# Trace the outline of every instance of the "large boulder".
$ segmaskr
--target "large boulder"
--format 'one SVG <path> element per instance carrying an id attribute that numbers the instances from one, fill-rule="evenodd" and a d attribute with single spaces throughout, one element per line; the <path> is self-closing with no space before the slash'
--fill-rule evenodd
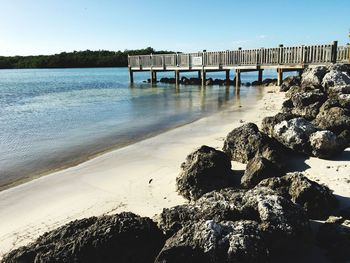
<path id="1" fill-rule="evenodd" d="M 213 191 L 205 194 L 199 199 L 188 204 L 184 204 L 169 208 L 164 208 L 162 212 L 155 217 L 159 227 L 168 238 L 173 235 L 179 230 L 187 225 L 200 220 L 214 220 L 218 222 L 225 220 L 235 221 L 243 219 L 250 220 L 258 220 L 258 215 L 256 210 L 242 204 L 242 199 L 246 191 L 230 188 Z"/>
<path id="2" fill-rule="evenodd" d="M 273 135 L 278 141 L 287 147 L 297 152 L 307 154 L 311 154 L 311 149 L 309 141 L 309 138 L 311 134 L 317 131 L 316 127 L 311 123 L 303 118 L 296 118 L 286 121 L 282 121 L 282 122 L 274 126 Z"/>
<path id="3" fill-rule="evenodd" d="M 322 85 L 326 90 L 330 87 L 336 87 L 350 85 L 350 76 L 348 72 L 341 71 L 337 70 L 332 70 L 325 74 L 325 75 L 322 81 Z"/>
<path id="4" fill-rule="evenodd" d="M 293 86 L 299 86 L 301 82 L 301 77 L 297 76 L 287 76 L 283 81 L 280 87 L 280 91 L 282 92 L 286 92 L 287 91 Z"/>
<path id="5" fill-rule="evenodd" d="M 285 93 L 285 97 L 287 98 L 291 98 L 294 95 L 299 93 L 308 92 L 312 92 L 318 90 L 320 91 L 319 87 L 315 86 L 311 86 L 309 85 L 307 86 L 293 86 Z"/>
<path id="6" fill-rule="evenodd" d="M 272 255 L 277 256 L 289 251 L 293 251 L 306 240 L 310 233 L 309 224 L 308 220 L 304 211 L 298 204 L 295 204 L 290 200 L 281 196 L 271 189 L 264 187 L 257 187 L 247 191 L 242 200 L 246 210 L 249 208 L 256 211 L 258 216 L 258 221 L 265 235 L 266 243 Z"/>
<path id="7" fill-rule="evenodd" d="M 323 218 L 331 213 L 335 208 L 337 204 L 336 199 L 331 190 L 327 186 L 321 185 L 314 181 L 310 180 L 301 173 L 296 172 L 294 173 L 289 173 L 286 175 L 281 177 L 271 178 L 266 179 L 260 182 L 257 187 L 267 187 L 298 204 L 304 208 L 310 218 Z"/>
<path id="8" fill-rule="evenodd" d="M 274 177 L 282 176 L 283 174 L 281 170 L 273 163 L 265 158 L 260 156 L 255 156 L 255 157 L 249 160 L 246 167 L 244 174 L 241 179 L 241 186 L 244 188 L 251 188 L 255 186 L 262 180 L 267 178 Z"/>
<path id="9" fill-rule="evenodd" d="M 329 130 L 333 132 L 338 135 L 345 130 L 350 130 L 350 111 L 347 109 L 340 106 L 342 105 L 336 106 L 340 103 L 338 101 L 328 100 L 320 109 L 320 111 L 316 117 L 314 121 L 317 127 L 325 130 Z"/>
<path id="10" fill-rule="evenodd" d="M 309 139 L 311 148 L 312 155 L 313 155 L 319 158 L 323 158 L 327 159 L 332 157 L 342 152 L 346 147 L 347 149 L 348 142 L 347 140 L 341 137 L 342 136 L 337 137 L 337 135 L 332 132 L 327 130 L 322 130 L 324 131 L 316 131 L 315 133 L 311 134 Z"/>
<path id="11" fill-rule="evenodd" d="M 227 187 L 231 184 L 232 180 L 231 162 L 228 156 L 223 152 L 207 146 L 203 146 L 186 157 L 186 161 L 181 166 L 182 170 L 178 177 L 176 178 L 177 190 L 181 195 L 190 200 L 194 200 L 197 199 L 205 193 L 210 192 L 210 191 Z"/>
<path id="12" fill-rule="evenodd" d="M 262 121 L 262 123 L 261 128 L 263 132 L 271 136 L 272 136 L 274 128 L 275 125 L 280 123 L 283 121 L 287 121 L 291 119 L 298 117 L 291 113 L 287 113 L 281 112 L 279 113 L 278 113 L 274 116 L 265 117 Z"/>
<path id="13" fill-rule="evenodd" d="M 264 230 L 267 236 L 271 237 L 270 241 L 273 248 L 279 245 L 273 242 L 277 240 L 285 239 L 285 242 L 290 242 L 304 233 L 308 233 L 308 222 L 305 213 L 299 205 L 293 204 L 290 200 L 278 195 L 276 191 L 266 187 L 256 187 L 247 191 L 237 190 L 229 188 L 211 192 L 204 195 L 199 199 L 189 204 L 163 210 L 161 214 L 157 216 L 158 225 L 168 237 L 173 235 L 180 229 L 200 220 L 230 221 L 249 220 L 259 222 Z M 279 236 L 277 239 L 271 238 L 274 234 L 274 237 Z"/>
<path id="14" fill-rule="evenodd" d="M 201 262 L 205 263 L 210 262 L 267 262 L 268 250 L 265 245 L 263 234 L 257 222 L 251 221 L 239 221 L 235 222 L 229 221 L 216 222 L 212 220 L 203 220 L 186 226 L 166 241 L 166 243 L 155 261 L 160 263 L 197 262 Z"/>
<path id="15" fill-rule="evenodd" d="M 292 114 L 303 117 L 308 120 L 310 120 L 314 119 L 317 115 L 319 111 L 319 109 L 326 99 L 326 97 L 324 93 L 317 89 L 307 92 L 305 92 L 297 93 L 291 96 L 291 101 L 293 105 L 291 112 Z"/>
<path id="16" fill-rule="evenodd" d="M 3 260 L 3 262 L 13 263 L 18 262 L 85 262 L 136 262 L 153 262 L 164 243 L 164 236 L 155 223 L 150 219 L 145 217 L 141 217 L 131 213 L 123 213 L 111 216 L 93 217 L 74 221 L 57 229 L 44 234 L 33 243 L 10 252 Z"/>
<path id="17" fill-rule="evenodd" d="M 225 140 L 223 150 L 233 161 L 237 161 L 242 163 L 246 163 L 255 156 L 259 155 L 277 164 L 282 164 L 280 159 L 281 154 L 281 150 L 278 144 L 267 135 L 259 131 L 258 127 L 253 123 L 248 123 L 231 131 L 227 136 Z"/>
<path id="18" fill-rule="evenodd" d="M 310 67 L 305 69 L 301 77 L 301 85 L 304 86 L 321 86 L 322 81 L 324 77 L 328 71 L 327 67 L 323 66 L 319 66 L 315 67 Z"/>
<path id="19" fill-rule="evenodd" d="M 350 256 L 350 220 L 346 220 L 342 218 L 337 218 L 337 220 L 330 218 L 319 228 L 317 236 L 317 241 L 318 245 L 327 251 L 327 256 L 334 262 L 349 262 Z"/>
<path id="20" fill-rule="evenodd" d="M 259 233 L 259 240 L 264 240 L 264 245 L 268 250 L 270 255 L 279 255 L 296 248 L 297 244 L 302 243 L 304 237 L 309 235 L 309 224 L 305 213 L 301 207 L 288 199 L 281 196 L 271 189 L 264 187 L 257 187 L 247 191 L 237 190 L 229 188 L 211 192 L 204 195 L 199 199 L 187 205 L 179 206 L 173 209 L 165 209 L 158 217 L 158 225 L 169 238 L 158 258 L 158 262 L 199 262 L 228 262 L 237 262 L 231 260 L 239 259 L 243 262 L 249 258 L 249 254 L 254 257 L 248 262 L 259 262 L 261 253 L 256 253 L 255 238 L 255 233 Z M 229 228 L 227 232 L 221 227 L 227 223 L 232 226 L 240 226 L 241 232 L 237 232 L 237 227 Z M 248 225 L 255 226 L 254 229 L 260 229 L 261 232 L 252 232 L 248 236 Z M 226 245 L 225 240 L 231 240 L 232 235 L 236 235 L 235 239 L 228 245 L 221 247 L 221 243 Z M 239 247 L 246 251 L 245 258 L 235 244 L 246 244 Z M 217 226 L 220 231 L 213 231 L 213 226 Z"/>

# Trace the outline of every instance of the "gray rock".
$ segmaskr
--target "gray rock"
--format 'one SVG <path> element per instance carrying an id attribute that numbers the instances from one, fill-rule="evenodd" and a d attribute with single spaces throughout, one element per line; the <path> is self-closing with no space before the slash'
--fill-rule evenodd
<path id="1" fill-rule="evenodd" d="M 282 92 L 286 92 L 287 91 L 293 86 L 300 86 L 301 80 L 302 79 L 298 76 L 288 76 L 288 77 L 284 79 L 280 87 L 280 91 Z"/>
<path id="2" fill-rule="evenodd" d="M 242 163 L 246 163 L 257 154 L 267 159 L 276 164 L 284 164 L 281 160 L 281 150 L 278 144 L 267 135 L 259 131 L 258 127 L 253 123 L 247 123 L 231 131 L 227 136 L 225 140 L 223 150 L 232 160 L 237 161 Z"/>
<path id="3" fill-rule="evenodd" d="M 310 86 L 308 85 L 315 86 L 321 86 L 322 81 L 328 70 L 327 67 L 323 66 L 316 66 L 318 67 L 306 68 L 304 71 L 301 77 L 301 85 L 304 86 Z"/>
<path id="4" fill-rule="evenodd" d="M 311 180 L 310 180 L 301 173 L 296 172 L 294 173 L 289 173 L 286 175 L 281 177 L 271 178 L 266 179 L 260 182 L 257 187 L 267 187 L 278 193 L 286 198 L 291 199 L 294 203 L 298 204 L 304 208 L 307 213 L 309 217 L 314 219 L 323 218 L 331 213 L 335 208 L 337 204 L 336 199 L 331 190 L 327 186 L 321 185 Z"/>
<path id="5" fill-rule="evenodd" d="M 164 208 L 161 214 L 157 215 L 155 218 L 160 228 L 167 237 L 174 235 L 179 230 L 187 225 L 200 220 L 214 220 L 218 222 L 225 220 L 235 221 L 244 219 L 247 220 L 258 220 L 259 217 L 255 208 L 242 205 L 242 198 L 245 194 L 245 191 L 231 188 L 227 188 L 225 189 L 213 191 L 203 195 L 201 198 L 188 204 L 180 205 L 170 208 Z"/>
<path id="6" fill-rule="evenodd" d="M 274 82 L 274 79 L 268 78 L 267 78 L 263 80 L 261 84 L 265 86 L 269 86 L 270 84 Z"/>
<path id="7" fill-rule="evenodd" d="M 186 157 L 186 161 L 181 165 L 182 171 L 176 179 L 177 190 L 181 195 L 190 200 L 193 200 L 197 199 L 205 193 L 210 192 L 210 191 L 227 187 L 233 182 L 233 175 L 231 169 L 231 162 L 228 156 L 223 152 L 207 146 L 203 146 Z"/>
<path id="8" fill-rule="evenodd" d="M 321 92 L 321 90 L 316 86 L 293 86 L 285 93 L 285 97 L 287 98 L 291 98 L 294 95 L 299 93 L 308 92 L 312 92 L 317 91 Z"/>
<path id="9" fill-rule="evenodd" d="M 210 78 L 208 79 L 207 79 L 205 83 L 206 83 L 206 87 L 207 86 L 213 85 L 213 80 L 214 79 Z"/>
<path id="10" fill-rule="evenodd" d="M 317 127 L 318 127 L 325 130 L 329 130 L 333 132 L 338 135 L 344 131 L 345 130 L 349 130 L 350 128 L 350 111 L 340 106 L 335 106 L 340 102 L 334 100 L 330 101 L 328 100 L 320 109 L 319 113 L 316 117 L 314 121 Z"/>
<path id="11" fill-rule="evenodd" d="M 241 222 L 246 220 L 255 221 L 248 224 L 252 225 L 258 223 L 263 235 L 264 243 L 271 255 L 283 254 L 286 250 L 294 248 L 299 243 L 310 233 L 309 224 L 305 214 L 302 208 L 291 201 L 281 196 L 277 195 L 275 191 L 265 187 L 257 187 L 248 191 L 229 189 L 223 189 L 219 191 L 214 191 L 206 194 L 196 201 L 184 206 L 178 207 L 175 209 L 164 209 L 161 215 L 158 216 L 158 222 L 159 226 L 170 238 L 158 258 L 158 262 L 181 262 L 177 260 L 189 258 L 183 262 L 196 262 L 195 260 L 203 260 L 200 262 L 226 262 L 225 260 L 221 261 L 205 261 L 209 259 L 203 256 L 203 251 L 207 251 L 208 243 L 203 241 L 208 239 L 205 229 L 212 235 L 211 228 L 208 229 L 208 225 L 203 225 L 203 221 L 218 222 L 229 221 L 233 224 L 242 226 Z M 236 251 L 236 249 L 231 249 L 226 246 L 225 252 L 221 252 L 221 248 L 214 246 L 214 250 L 210 252 L 211 258 L 218 254 L 224 255 L 224 258 L 234 258 L 242 253 L 236 254 L 226 253 L 226 251 Z M 239 235 L 234 243 L 240 242 L 244 243 L 249 241 Z M 236 235 L 235 229 L 230 229 L 225 236 L 233 234 Z M 219 234 L 219 238 L 214 240 L 221 240 L 219 244 L 224 242 Z M 181 257 L 182 253 L 186 255 L 186 258 Z M 252 252 L 255 257 L 259 255 Z"/>
<path id="12" fill-rule="evenodd" d="M 33 243 L 27 246 L 19 248 L 9 253 L 2 261 L 12 263 L 17 262 L 73 262 L 109 262 L 124 262 L 153 262 L 164 243 L 164 237 L 162 233 L 151 219 L 145 217 L 141 217 L 131 213 L 123 213 L 111 216 L 94 217 L 73 221 L 57 229 L 44 234 Z"/>
<path id="13" fill-rule="evenodd" d="M 311 120 L 315 118 L 319 112 L 319 109 L 326 99 L 326 97 L 323 92 L 319 91 L 321 90 L 316 89 L 308 92 L 296 93 L 289 98 L 291 99 L 293 106 L 291 112 L 292 114 L 300 116 L 308 120 Z"/>
<path id="14" fill-rule="evenodd" d="M 286 121 L 284 121 L 274 126 L 273 135 L 278 141 L 287 147 L 297 152 L 307 154 L 311 153 L 309 138 L 311 134 L 317 131 L 316 127 L 311 123 L 303 118 L 296 118 Z"/>
<path id="15" fill-rule="evenodd" d="M 326 90 L 330 87 L 340 87 L 350 85 L 350 75 L 346 72 L 336 70 L 332 70 L 325 74 L 325 75 L 322 81 L 322 86 L 326 88 Z"/>
<path id="16" fill-rule="evenodd" d="M 289 120 L 298 117 L 293 114 L 280 112 L 281 113 L 278 113 L 274 116 L 269 117 L 265 117 L 262 121 L 262 123 L 261 128 L 263 132 L 271 136 L 272 136 L 274 127 L 275 125 L 280 123 L 283 121 L 287 121 Z"/>
<path id="17" fill-rule="evenodd" d="M 186 85 L 190 84 L 190 80 L 186 77 L 184 75 L 181 79 L 181 83 L 185 85 Z"/>
<path id="18" fill-rule="evenodd" d="M 332 132 L 327 130 L 322 130 L 324 131 L 317 131 L 314 133 L 310 135 L 309 142 L 310 140 L 311 150 L 313 155 L 319 158 L 324 158 L 326 159 L 331 158 L 340 153 L 346 148 L 347 148 L 347 140 L 341 139 L 343 138 L 338 138 L 337 135 Z"/>
<path id="19" fill-rule="evenodd" d="M 216 222 L 212 220 L 200 221 L 183 228 L 173 236 L 167 240 L 165 245 L 157 258 L 156 262 L 168 263 L 189 262 L 263 262 L 267 262 L 268 250 L 264 243 L 264 239 L 258 223 L 253 221 L 240 221 L 234 222 L 228 221 Z"/>
<path id="20" fill-rule="evenodd" d="M 328 87 L 328 88 L 327 92 L 330 98 L 334 98 L 338 99 L 338 96 L 342 94 L 350 94 L 350 85 L 346 85 L 348 86 L 342 86 Z"/>
<path id="21" fill-rule="evenodd" d="M 330 71 L 334 70 L 337 71 L 350 73 L 350 66 L 348 64 L 336 63 L 335 64 L 331 64 L 328 66 L 328 70 Z"/>
<path id="22" fill-rule="evenodd" d="M 274 164 L 270 161 L 263 157 L 257 156 L 248 161 L 245 172 L 242 178 L 241 179 L 241 186 L 244 188 L 251 188 L 255 186 L 262 180 L 267 178 L 274 177 L 282 176 L 283 174 L 279 168 Z"/>
<path id="23" fill-rule="evenodd" d="M 266 242 L 272 255 L 283 255 L 286 251 L 293 250 L 307 238 L 310 233 L 308 220 L 302 208 L 289 200 L 277 194 L 265 194 L 269 192 L 266 187 L 257 187 L 249 190 L 243 198 L 243 202 L 245 202 L 246 206 L 257 207 L 260 221 L 260 225 L 265 234 Z"/>

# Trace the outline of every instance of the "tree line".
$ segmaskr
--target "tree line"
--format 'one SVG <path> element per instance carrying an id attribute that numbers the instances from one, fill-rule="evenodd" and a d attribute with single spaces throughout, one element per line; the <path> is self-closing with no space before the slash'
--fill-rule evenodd
<path id="1" fill-rule="evenodd" d="M 170 51 L 156 51 L 151 47 L 147 47 L 149 48 L 134 50 L 116 51 L 108 51 L 104 50 L 94 51 L 89 50 L 69 52 L 63 52 L 59 54 L 49 55 L 25 56 L 12 56 L 10 57 L 0 56 L 0 69 L 36 68 L 75 68 L 98 67 L 126 67 L 128 64 L 128 55 L 142 55 L 162 53 L 175 53 Z"/>

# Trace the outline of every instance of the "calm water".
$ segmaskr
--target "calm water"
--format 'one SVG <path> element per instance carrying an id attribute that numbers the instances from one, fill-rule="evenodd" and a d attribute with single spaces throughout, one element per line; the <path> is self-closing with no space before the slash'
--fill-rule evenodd
<path id="1" fill-rule="evenodd" d="M 135 73 L 135 85 L 129 86 L 127 68 L 95 68 L 93 69 L 48 69 L 0 70 L 0 186 L 15 180 L 72 164 L 106 150 L 127 144 L 182 124 L 190 122 L 208 114 L 215 112 L 233 103 L 234 93 L 233 87 L 229 88 L 215 86 L 203 89 L 196 86 L 183 86 L 176 90 L 175 85 L 158 84 L 155 88 L 141 82 L 150 76 L 146 73 Z M 241 97 L 256 94 L 256 88 L 241 88 Z M 252 81 L 256 79 L 256 74 L 245 74 L 242 81 Z M 224 77 L 224 75 L 216 73 L 207 77 Z M 159 78 L 167 74 L 157 74 Z"/>

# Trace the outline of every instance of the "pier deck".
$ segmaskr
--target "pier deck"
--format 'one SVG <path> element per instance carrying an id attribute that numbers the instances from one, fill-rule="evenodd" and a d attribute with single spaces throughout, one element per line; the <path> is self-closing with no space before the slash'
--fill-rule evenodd
<path id="1" fill-rule="evenodd" d="M 262 81 L 263 69 L 276 69 L 277 73 L 278 85 L 282 84 L 283 72 L 292 71 L 302 72 L 303 69 L 310 66 L 326 65 L 334 63 L 343 63 L 350 64 L 350 46 L 338 46 L 338 42 L 334 40 L 333 44 L 321 45 L 286 47 L 282 45 L 276 48 L 265 48 L 245 50 L 240 49 L 213 52 L 209 52 L 185 53 L 163 54 L 154 54 L 128 57 L 128 63 L 130 82 L 133 83 L 133 73 L 141 71 L 150 71 L 150 78 L 151 82 L 157 82 L 157 72 L 174 71 L 177 86 L 179 84 L 180 76 L 180 72 L 197 71 L 202 84 L 205 85 L 206 79 L 206 72 L 221 71 L 226 71 L 226 79 L 230 78 L 230 70 L 235 70 L 236 87 L 240 82 L 240 74 L 243 72 L 254 71 L 258 71 L 258 81 Z"/>

